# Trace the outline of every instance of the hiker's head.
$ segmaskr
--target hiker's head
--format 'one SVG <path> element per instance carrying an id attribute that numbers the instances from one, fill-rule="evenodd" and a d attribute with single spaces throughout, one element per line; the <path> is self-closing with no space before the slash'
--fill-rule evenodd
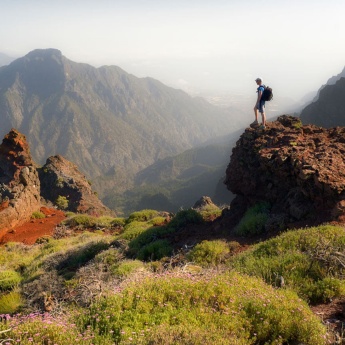
<path id="1" fill-rule="evenodd" d="M 259 85 L 263 82 L 262 81 L 261 78 L 258 78 L 254 81 Z"/>

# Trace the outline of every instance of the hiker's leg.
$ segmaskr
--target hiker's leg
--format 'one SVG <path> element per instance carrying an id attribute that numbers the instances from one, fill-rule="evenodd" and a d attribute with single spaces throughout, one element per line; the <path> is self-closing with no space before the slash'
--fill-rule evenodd
<path id="1" fill-rule="evenodd" d="M 255 120 L 256 121 L 258 121 L 258 110 L 257 103 L 254 108 Z"/>
<path id="2" fill-rule="evenodd" d="M 266 123 L 266 116 L 265 112 L 263 112 L 261 113 L 262 119 L 262 125 L 264 125 L 265 127 Z"/>
<path id="3" fill-rule="evenodd" d="M 266 121 L 265 106 L 265 102 L 263 101 L 261 101 L 259 107 L 259 112 L 261 113 L 262 119 L 262 125 L 264 126 L 266 125 Z"/>

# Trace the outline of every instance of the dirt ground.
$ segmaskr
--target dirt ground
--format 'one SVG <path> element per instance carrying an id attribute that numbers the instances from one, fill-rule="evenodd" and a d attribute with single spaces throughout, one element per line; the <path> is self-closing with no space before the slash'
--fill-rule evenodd
<path id="1" fill-rule="evenodd" d="M 0 245 L 8 242 L 21 242 L 27 244 L 34 244 L 37 239 L 43 236 L 48 235 L 52 235 L 55 227 L 64 219 L 66 218 L 64 212 L 53 208 L 41 207 L 40 211 L 45 214 L 46 217 L 41 219 L 33 219 L 21 225 L 16 227 L 10 231 L 1 238 Z"/>

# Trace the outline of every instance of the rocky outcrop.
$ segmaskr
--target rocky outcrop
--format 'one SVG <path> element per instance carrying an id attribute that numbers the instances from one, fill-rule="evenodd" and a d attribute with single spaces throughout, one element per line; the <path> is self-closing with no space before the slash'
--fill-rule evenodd
<path id="1" fill-rule="evenodd" d="M 203 196 L 194 204 L 193 209 L 200 210 L 202 210 L 208 208 L 208 207 L 217 208 L 217 207 L 213 202 L 211 198 L 207 196 Z"/>
<path id="2" fill-rule="evenodd" d="M 270 224 L 276 223 L 280 228 L 290 226 L 294 223 L 302 223 L 310 225 L 317 224 L 327 221 L 345 221 L 345 127 L 327 129 L 311 125 L 303 126 L 299 119 L 289 116 L 283 115 L 274 122 L 268 124 L 267 130 L 258 130 L 247 128 L 238 141 L 232 152 L 230 164 L 227 166 L 225 183 L 228 189 L 236 195 L 232 203 L 228 216 L 239 219 L 248 208 L 260 202 L 267 202 L 270 206 Z"/>
<path id="3" fill-rule="evenodd" d="M 42 197 L 56 204 L 57 199 L 63 197 L 66 201 L 66 209 L 74 212 L 85 213 L 96 216 L 111 214 L 111 212 L 99 199 L 96 194 L 92 191 L 90 183 L 83 174 L 81 174 L 76 165 L 72 163 L 60 155 L 49 157 L 46 163 L 40 170 L 41 192 Z"/>
<path id="4" fill-rule="evenodd" d="M 31 157 L 26 137 L 13 128 L 5 137 L 0 147 L 0 238 L 5 231 L 28 220 L 34 211 L 40 210 L 40 183 L 37 170 Z"/>

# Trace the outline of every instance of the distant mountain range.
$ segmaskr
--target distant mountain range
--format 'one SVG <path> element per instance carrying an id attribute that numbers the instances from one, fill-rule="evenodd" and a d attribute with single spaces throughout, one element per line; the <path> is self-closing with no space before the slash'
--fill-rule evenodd
<path id="1" fill-rule="evenodd" d="M 215 137 L 225 135 L 245 126 L 241 112 L 231 109 L 221 109 L 200 98 L 193 98 L 184 92 L 166 86 L 160 82 L 151 78 L 137 78 L 114 66 L 106 66 L 95 68 L 89 65 L 70 61 L 55 49 L 35 50 L 5 66 L 0 67 L 0 117 L 1 121 L 0 138 L 13 127 L 27 136 L 34 160 L 40 164 L 44 164 L 44 158 L 54 155 L 60 154 L 76 164 L 88 177 L 94 180 L 101 196 L 124 192 L 137 185 L 135 181 L 137 173 L 157 162 L 162 162 L 166 157 L 176 155 L 201 144 Z M 140 175 L 144 176 L 145 169 Z"/>
<path id="2" fill-rule="evenodd" d="M 336 83 L 323 86 L 319 92 L 318 98 L 313 102 L 303 109 L 300 115 L 301 120 L 305 124 L 313 124 L 327 128 L 339 126 L 345 126 L 345 77 L 331 80 Z"/>
<path id="3" fill-rule="evenodd" d="M 6 65 L 7 65 L 13 61 L 15 59 L 5 54 L 0 52 L 0 67 Z"/>

